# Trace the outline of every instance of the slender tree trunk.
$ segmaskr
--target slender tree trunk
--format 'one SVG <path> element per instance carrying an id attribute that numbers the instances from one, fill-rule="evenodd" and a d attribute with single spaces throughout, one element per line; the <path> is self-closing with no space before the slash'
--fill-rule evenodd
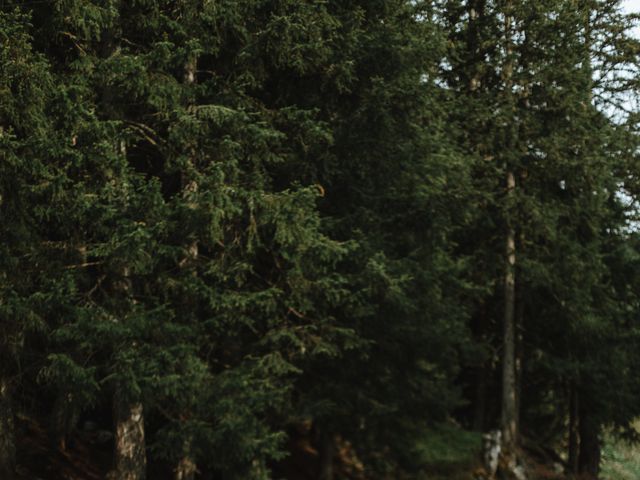
<path id="1" fill-rule="evenodd" d="M 114 448 L 114 480 L 144 480 L 146 476 L 146 455 L 145 434 L 143 405 L 139 400 L 130 398 L 124 388 L 120 385 L 116 385 L 113 400 L 113 417 L 115 429 Z M 127 292 L 130 287 L 128 276 L 125 268 L 125 274 L 122 281 L 124 285 L 122 289 Z"/>
<path id="2" fill-rule="evenodd" d="M 192 445 L 193 439 L 190 437 L 183 442 L 183 455 L 178 462 L 175 471 L 175 480 L 192 480 L 197 472 L 197 465 L 193 453 Z M 199 245 L 196 237 L 186 245 L 186 256 L 182 260 L 180 264 L 181 268 L 190 269 L 193 275 L 197 275 L 196 264 L 199 254 Z M 188 86 L 194 84 L 196 80 L 197 58 L 188 59 L 184 67 L 184 84 Z M 190 179 L 183 174 L 182 183 L 182 194 L 185 198 L 198 192 L 199 186 L 196 180 Z M 195 169 L 194 161 L 189 161 L 191 170 Z M 190 302 L 189 307 L 196 308 L 195 302 Z M 194 203 L 189 206 L 194 209 L 198 206 Z"/>
<path id="3" fill-rule="evenodd" d="M 177 466 L 175 470 L 175 480 L 193 480 L 197 471 L 197 466 L 195 462 L 192 458 L 192 449 L 191 440 L 184 441 L 183 449 L 184 455 L 179 461 Z"/>
<path id="4" fill-rule="evenodd" d="M 585 407 L 584 402 L 581 401 L 579 405 L 579 434 L 580 438 L 578 462 L 578 470 L 583 480 L 597 480 L 599 475 L 601 455 L 600 432 L 599 424 Z"/>
<path id="5" fill-rule="evenodd" d="M 506 259 L 504 285 L 503 355 L 502 362 L 502 419 L 503 449 L 507 456 L 512 456 L 515 450 L 517 438 L 517 416 L 515 338 L 515 272 L 516 256 L 515 233 L 511 225 L 507 230 L 505 255 Z M 515 188 L 515 179 L 512 172 L 507 172 L 507 187 L 509 196 L 513 196 Z"/>
<path id="6" fill-rule="evenodd" d="M 334 436 L 327 430 L 323 429 L 320 433 L 319 458 L 319 473 L 318 480 L 334 480 L 334 469 L 335 443 Z"/>
<path id="7" fill-rule="evenodd" d="M 519 280 L 516 291 L 514 329 L 515 327 L 515 380 L 516 384 L 515 388 L 516 402 L 515 428 L 516 434 L 520 429 L 520 419 L 522 392 L 523 363 L 524 359 L 522 331 L 524 318 L 524 304 L 523 299 L 524 295 L 523 288 L 523 283 Z M 522 241 L 520 241 L 517 246 L 519 252 L 521 252 Z"/>
<path id="8" fill-rule="evenodd" d="M 144 419 L 142 402 L 128 400 L 119 390 L 115 395 L 114 408 L 115 434 L 115 450 L 114 454 L 115 464 L 115 480 L 144 480 L 146 476 L 146 461 L 145 442 Z"/>
<path id="9" fill-rule="evenodd" d="M 570 385 L 569 418 L 568 466 L 568 473 L 576 475 L 579 469 L 578 466 L 579 442 L 579 430 L 578 426 L 579 422 L 579 399 L 577 389 L 573 383 Z"/>
<path id="10" fill-rule="evenodd" d="M 113 400 L 113 419 L 115 428 L 114 445 L 114 480 L 144 480 L 146 476 L 146 454 L 144 416 L 143 406 L 139 399 L 131 397 L 126 388 L 118 381 L 115 385 Z M 120 278 L 116 281 L 115 290 L 120 293 L 123 302 L 129 301 L 136 303 L 131 297 L 132 287 L 129 268 L 125 266 L 122 270 Z M 121 155 L 126 155 L 126 145 L 123 140 L 119 146 Z"/>
<path id="11" fill-rule="evenodd" d="M 5 480 L 13 480 L 15 477 L 15 457 L 16 453 L 14 423 L 11 394 L 10 380 L 4 375 L 0 377 L 0 479 Z"/>
<path id="12" fill-rule="evenodd" d="M 182 195 L 187 199 L 192 195 L 197 194 L 199 187 L 197 180 L 188 176 L 193 174 L 196 169 L 196 165 L 194 161 L 195 151 L 189 152 L 190 157 L 188 164 L 190 172 L 185 175 L 183 171 L 181 183 Z M 192 86 L 196 82 L 197 64 L 197 57 L 192 57 L 185 64 L 183 78 L 184 84 L 187 88 Z M 188 268 L 193 268 L 199 254 L 198 239 L 194 239 L 186 245 L 187 254 L 181 266 Z M 197 208 L 197 203 L 191 201 L 188 206 L 193 209 Z"/>
<path id="13" fill-rule="evenodd" d="M 578 397 L 578 390 L 575 386 L 576 403 L 575 408 L 578 414 L 576 420 L 578 424 L 579 444 L 575 447 L 578 449 L 577 462 L 577 470 L 583 480 L 597 480 L 599 475 L 601 455 L 600 432 L 600 425 L 588 409 L 588 397 L 583 394 Z M 592 79 L 591 44 L 592 46 L 591 17 L 591 7 L 587 7 L 584 11 L 584 33 L 585 37 L 584 46 L 584 57 L 583 68 L 588 69 L 588 78 Z M 589 100 L 591 100 L 593 89 L 593 85 L 589 85 Z"/>
<path id="14" fill-rule="evenodd" d="M 67 450 L 67 440 L 68 436 L 77 425 L 78 413 L 74 405 L 73 394 L 67 391 L 59 391 L 56 396 L 52 413 L 51 430 L 55 448 L 63 452 Z"/>
<path id="15" fill-rule="evenodd" d="M 469 32 L 467 42 L 469 51 L 474 52 L 476 58 L 473 65 L 474 70 L 470 74 L 468 87 L 471 93 L 479 89 L 482 75 L 482 68 L 483 60 L 480 51 L 481 45 L 478 22 L 483 17 L 486 4 L 486 0 L 470 0 L 467 4 L 467 8 L 470 20 L 469 27 Z"/>
<path id="16" fill-rule="evenodd" d="M 504 292 L 503 341 L 502 376 L 502 411 L 501 419 L 503 464 L 507 472 L 511 472 L 516 468 L 517 418 L 516 347 L 515 305 L 516 297 L 516 235 L 511 210 L 515 194 L 516 184 L 513 166 L 505 158 L 506 182 L 505 214 L 506 222 Z M 510 101 L 506 103 L 509 109 L 513 104 L 513 83 L 512 6 L 511 2 L 507 1 L 504 8 L 504 39 L 505 61 L 503 71 L 503 77 L 505 94 Z M 504 148 L 513 148 L 515 134 L 512 126 L 507 126 L 507 144 Z"/>

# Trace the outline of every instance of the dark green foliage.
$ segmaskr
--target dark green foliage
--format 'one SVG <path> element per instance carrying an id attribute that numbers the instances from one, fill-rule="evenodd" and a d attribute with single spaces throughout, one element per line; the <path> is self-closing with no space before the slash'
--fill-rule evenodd
<path id="1" fill-rule="evenodd" d="M 373 477 L 398 466 L 417 467 L 407 453 L 424 442 L 424 428 L 452 418 L 479 428 L 495 427 L 501 327 L 504 232 L 512 227 L 517 237 L 517 287 L 522 431 L 527 435 L 563 439 L 571 391 L 576 392 L 597 429 L 610 425 L 631 436 L 640 390 L 631 373 L 638 367 L 637 110 L 638 42 L 627 35 L 633 19 L 620 14 L 618 2 L 508 1 L 275 1 L 54 0 L 41 2 L 1 2 L 0 24 L 0 375 L 24 401 L 23 414 L 47 418 L 58 441 L 74 435 L 80 418 L 105 417 L 114 404 L 143 404 L 149 461 L 170 471 L 187 457 L 203 472 L 228 478 L 271 478 L 270 466 L 287 456 L 287 430 L 311 420 L 316 438 L 349 440 Z M 507 170 L 514 173 L 518 189 L 507 196 L 504 183 Z M 513 39 L 503 35 L 506 16 L 512 18 Z"/>

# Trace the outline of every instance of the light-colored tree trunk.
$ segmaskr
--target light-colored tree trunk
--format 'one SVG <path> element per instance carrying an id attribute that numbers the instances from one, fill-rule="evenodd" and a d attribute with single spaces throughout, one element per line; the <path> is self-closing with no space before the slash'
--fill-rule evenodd
<path id="1" fill-rule="evenodd" d="M 193 480 L 197 471 L 197 466 L 195 462 L 192 457 L 192 450 L 191 441 L 187 439 L 184 443 L 183 449 L 184 455 L 179 461 L 177 466 L 175 470 L 175 480 Z"/>
<path id="2" fill-rule="evenodd" d="M 115 386 L 113 401 L 113 417 L 115 429 L 114 436 L 114 480 L 144 480 L 146 476 L 146 452 L 144 418 L 144 410 L 143 405 L 138 399 L 130 397 L 124 386 L 118 383 Z M 124 266 L 115 287 L 122 296 L 123 301 L 132 301 L 132 286 L 129 266 Z M 118 146 L 120 155 L 127 156 L 127 144 L 122 139 Z"/>
<path id="3" fill-rule="evenodd" d="M 513 227 L 509 226 L 507 231 L 505 256 L 504 301 L 502 374 L 502 417 L 503 451 L 508 452 L 514 452 L 517 439 L 516 363 L 515 354 L 515 271 L 516 257 L 515 234 Z M 515 180 L 512 172 L 507 172 L 507 181 L 508 195 L 512 196 L 515 188 Z"/>
<path id="4" fill-rule="evenodd" d="M 15 461 L 16 449 L 15 440 L 14 421 L 12 405 L 10 381 L 5 375 L 0 378 L 0 479 L 5 480 L 13 480 L 15 477 Z"/>
<path id="5" fill-rule="evenodd" d="M 520 431 L 523 378 L 525 356 L 523 332 L 524 330 L 524 298 L 525 294 L 522 280 L 517 283 L 515 303 L 515 317 L 514 321 L 515 337 L 515 379 L 516 385 L 515 389 L 516 397 L 516 407 L 515 428 L 517 434 Z M 523 235 L 520 235 L 519 241 L 516 245 L 519 254 L 522 255 L 523 243 Z M 519 276 L 516 272 L 516 278 Z"/>
<path id="6" fill-rule="evenodd" d="M 115 468 L 113 480 L 144 480 L 146 476 L 146 460 L 143 406 L 141 402 L 128 400 L 120 392 L 116 392 L 114 404 L 115 438 L 114 452 Z"/>

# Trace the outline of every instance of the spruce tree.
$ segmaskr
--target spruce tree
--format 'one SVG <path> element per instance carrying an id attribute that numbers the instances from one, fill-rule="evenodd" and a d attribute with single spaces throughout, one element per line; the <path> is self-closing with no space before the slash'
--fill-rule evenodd
<path id="1" fill-rule="evenodd" d="M 0 477 L 10 479 L 14 478 L 16 447 L 14 427 L 14 395 L 21 387 L 18 378 L 21 373 L 22 357 L 28 336 L 36 333 L 43 327 L 41 306 L 47 296 L 55 296 L 55 284 L 47 281 L 38 259 L 42 238 L 38 222 L 52 214 L 46 204 L 60 186 L 58 174 L 49 164 L 56 148 L 56 140 L 52 123 L 47 115 L 52 92 L 52 80 L 47 62 L 31 48 L 28 18 L 17 11 L 0 11 L 0 236 L 2 244 L 0 258 L 0 321 L 2 326 L 0 334 Z"/>
<path id="2" fill-rule="evenodd" d="M 556 332 L 554 337 L 568 340 L 559 351 L 571 351 L 590 323 L 604 329 L 612 317 L 601 308 L 612 303 L 595 293 L 610 273 L 603 259 L 607 228 L 600 226 L 615 219 L 616 190 L 623 179 L 615 176 L 627 170 L 629 157 L 615 151 L 610 130 L 621 132 L 591 100 L 601 96 L 607 85 L 619 84 L 621 78 L 593 81 L 594 72 L 602 66 L 597 57 L 607 50 L 606 58 L 615 72 L 627 62 L 631 44 L 617 41 L 594 48 L 594 44 L 612 38 L 608 31 L 624 32 L 624 22 L 612 4 L 579 4 L 577 9 L 562 2 L 529 3 L 521 2 L 475 3 L 445 2 L 443 14 L 450 32 L 452 51 L 442 73 L 451 87 L 467 100 L 463 141 L 472 159 L 477 158 L 474 175 L 478 190 L 486 192 L 489 210 L 478 217 L 478 232 L 491 216 L 493 225 L 507 225 L 509 251 L 519 250 L 515 284 L 510 280 L 503 297 L 495 291 L 485 302 L 503 302 L 506 310 L 504 344 L 502 393 L 510 398 L 502 405 L 503 427 L 517 420 L 518 390 L 513 368 L 524 362 L 518 382 L 530 383 L 540 374 L 534 352 L 546 351 L 551 331 Z M 525 347 L 518 354 L 513 333 L 514 311 L 522 314 Z M 582 424 L 584 458 L 591 443 L 597 442 L 599 427 Z M 556 374 L 566 381 L 573 367 L 556 365 L 554 370 L 545 370 L 544 376 Z M 583 411 L 584 422 L 599 422 L 594 414 Z M 490 246 L 496 250 L 495 232 L 487 231 Z M 576 359 L 578 370 L 588 370 L 589 362 Z M 530 409 L 532 397 L 523 394 L 523 408 Z M 495 179 L 507 174 L 506 191 Z M 506 434 L 507 452 L 513 451 L 512 436 Z M 507 279 L 513 279 L 513 266 L 509 260 Z M 552 314 L 548 308 L 557 302 L 558 309 Z M 542 307 L 542 298 L 555 299 Z M 519 295 L 521 305 L 510 306 Z M 478 252 L 484 259 L 491 250 Z"/>

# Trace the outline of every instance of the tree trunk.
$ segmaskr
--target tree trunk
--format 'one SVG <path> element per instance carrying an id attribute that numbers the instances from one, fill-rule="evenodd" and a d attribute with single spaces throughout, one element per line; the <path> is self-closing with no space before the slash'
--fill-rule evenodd
<path id="1" fill-rule="evenodd" d="M 62 452 L 66 451 L 67 447 L 67 440 L 68 436 L 77 425 L 78 417 L 78 412 L 74 403 L 73 394 L 67 391 L 59 391 L 56 396 L 51 417 L 51 432 L 55 447 Z"/>
<path id="2" fill-rule="evenodd" d="M 514 321 L 515 337 L 515 379 L 516 383 L 515 390 L 516 399 L 515 420 L 515 427 L 516 435 L 520 430 L 520 421 L 522 393 L 524 362 L 524 342 L 523 338 L 524 324 L 524 298 L 525 294 L 522 280 L 520 280 L 517 285 L 515 303 L 515 310 L 516 312 Z M 522 250 L 524 242 L 524 235 L 521 233 L 517 247 L 519 254 L 522 254 Z"/>
<path id="3" fill-rule="evenodd" d="M 583 407 L 583 401 L 579 406 L 579 433 L 580 439 L 579 446 L 578 469 L 582 479 L 587 480 L 597 480 L 599 475 L 599 471 L 601 455 L 601 448 L 599 434 L 599 425 L 587 409 Z"/>
<path id="4" fill-rule="evenodd" d="M 507 233 L 505 254 L 506 258 L 504 288 L 504 307 L 502 377 L 502 417 L 503 451 L 506 456 L 512 456 L 515 450 L 517 435 L 517 411 L 516 388 L 515 339 L 515 265 L 516 261 L 515 234 L 513 228 L 509 227 Z M 515 187 L 515 179 L 512 172 L 507 172 L 507 187 L 509 196 L 513 195 Z"/>
<path id="5" fill-rule="evenodd" d="M 120 392 L 116 392 L 114 404 L 115 436 L 115 449 L 114 453 L 115 473 L 115 480 L 144 480 L 146 475 L 146 463 L 145 438 L 143 408 L 142 403 L 123 398 Z"/>
<path id="6" fill-rule="evenodd" d="M 573 383 L 570 387 L 569 410 L 569 428 L 568 451 L 568 473 L 575 475 L 578 471 L 579 436 L 578 424 L 579 420 L 579 401 L 577 389 Z"/>
<path id="7" fill-rule="evenodd" d="M 574 387 L 576 398 L 576 403 L 575 408 L 578 415 L 576 421 L 578 424 L 579 444 L 575 447 L 578 451 L 577 460 L 577 469 L 581 479 L 588 480 L 598 480 L 599 472 L 601 454 L 601 448 L 599 436 L 600 425 L 588 409 L 588 396 L 583 394 L 578 397 L 578 390 Z M 584 68 L 589 70 L 588 78 L 592 78 L 591 46 L 592 42 L 591 35 L 591 26 L 590 19 L 591 8 L 586 8 L 584 17 L 585 55 Z M 591 99 L 593 88 L 591 84 L 589 90 L 589 98 Z"/>
<path id="8" fill-rule="evenodd" d="M 191 455 L 192 450 L 191 441 L 184 441 L 183 451 L 185 452 L 183 456 L 180 460 L 175 470 L 175 480 L 193 480 L 195 476 L 197 470 L 197 466 Z"/>
<path id="9" fill-rule="evenodd" d="M 13 411 L 11 403 L 11 392 L 10 383 L 7 377 L 3 376 L 0 379 L 0 479 L 5 480 L 13 480 L 15 477 L 15 460 L 16 450 Z"/>
<path id="10" fill-rule="evenodd" d="M 479 50 L 481 45 L 478 22 L 484 15 L 486 0 L 476 0 L 467 2 L 467 8 L 469 16 L 469 31 L 467 41 L 468 49 L 476 54 L 476 61 L 473 66 L 474 70 L 470 72 L 468 89 L 471 93 L 479 89 L 482 75 L 482 69 L 483 59 Z"/>
<path id="11" fill-rule="evenodd" d="M 513 167 L 507 157 L 504 161 L 506 176 L 505 218 L 506 222 L 504 292 L 503 343 L 502 372 L 502 407 L 501 418 L 502 442 L 502 466 L 509 473 L 514 472 L 517 462 L 516 454 L 517 432 L 517 418 L 516 345 L 515 305 L 516 297 L 516 235 L 511 210 L 515 193 L 516 183 Z M 513 34 L 512 1 L 507 1 L 504 7 L 504 43 L 505 59 L 503 71 L 503 77 L 505 94 L 508 100 L 507 105 L 509 109 L 513 106 L 513 47 L 512 42 Z M 515 131 L 506 130 L 507 143 L 504 148 L 509 149 L 513 147 Z M 511 125 L 504 127 L 511 130 Z"/>
<path id="12" fill-rule="evenodd" d="M 175 480 L 192 480 L 197 470 L 197 465 L 193 454 L 192 445 L 193 438 L 189 437 L 183 443 L 183 455 L 178 462 L 175 472 Z M 186 255 L 180 262 L 180 267 L 186 269 L 190 269 L 193 276 L 197 275 L 196 265 L 199 254 L 199 246 L 198 239 L 194 238 L 185 245 Z M 197 58 L 193 57 L 185 63 L 183 80 L 186 85 L 190 85 L 194 84 L 196 80 Z M 182 196 L 188 199 L 189 196 L 197 194 L 199 186 L 196 180 L 187 178 L 184 173 L 181 180 Z M 196 308 L 195 302 L 188 302 L 188 308 L 192 309 Z M 196 169 L 193 160 L 189 161 L 190 170 Z M 191 203 L 188 205 L 193 209 L 197 208 L 197 204 Z"/>
<path id="13" fill-rule="evenodd" d="M 323 429 L 320 433 L 319 458 L 319 473 L 318 480 L 334 480 L 334 465 L 335 447 L 334 436 L 327 430 Z"/>

